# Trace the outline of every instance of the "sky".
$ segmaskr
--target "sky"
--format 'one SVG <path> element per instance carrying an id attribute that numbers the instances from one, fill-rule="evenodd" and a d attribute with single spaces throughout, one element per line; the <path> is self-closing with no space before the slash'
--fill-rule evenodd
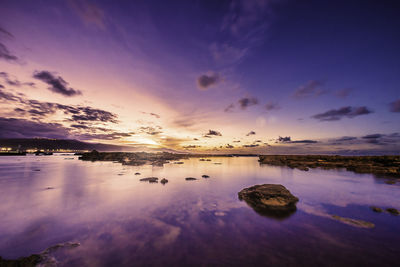
<path id="1" fill-rule="evenodd" d="M 83 0 L 55 1 L 46 0 L 30 1 L 3 0 L 0 9 L 0 138 L 56 138 L 124 145 L 136 150 L 224 153 L 284 153 L 399 154 L 400 148 L 400 3 L 396 1 L 367 1 L 224 0 L 216 1 L 105 1 Z"/>

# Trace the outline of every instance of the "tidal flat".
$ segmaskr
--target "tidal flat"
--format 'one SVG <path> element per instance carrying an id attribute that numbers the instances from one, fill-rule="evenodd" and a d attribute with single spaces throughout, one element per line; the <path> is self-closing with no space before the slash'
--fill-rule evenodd
<path id="1" fill-rule="evenodd" d="M 50 156 L 1 157 L 0 165 L 0 266 L 15 266 L 17 259 L 33 260 L 33 264 L 42 264 L 61 266 L 189 266 L 221 265 L 238 266 L 260 265 L 265 266 L 393 266 L 398 265 L 398 254 L 400 250 L 400 217 L 391 211 L 400 209 L 400 185 L 395 178 L 395 184 L 386 184 L 387 178 L 376 173 L 358 173 L 341 168 L 309 168 L 308 172 L 282 164 L 278 166 L 260 163 L 258 157 L 213 157 L 205 155 L 201 157 L 182 157 L 165 160 L 162 165 L 149 162 L 136 165 L 123 164 L 117 160 L 79 160 L 79 156 L 54 154 Z M 262 184 L 281 184 L 297 198 L 296 209 L 283 216 L 257 211 L 245 201 L 239 199 L 238 194 L 243 189 Z"/>

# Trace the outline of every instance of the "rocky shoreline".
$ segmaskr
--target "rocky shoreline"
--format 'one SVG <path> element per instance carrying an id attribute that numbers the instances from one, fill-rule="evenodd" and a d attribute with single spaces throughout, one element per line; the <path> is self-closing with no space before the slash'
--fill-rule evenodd
<path id="1" fill-rule="evenodd" d="M 380 176 L 396 178 L 400 178 L 400 156 L 343 156 L 311 155 L 260 155 L 259 160 L 260 164 L 266 164 L 276 166 L 285 166 L 305 171 L 307 171 L 311 168 L 336 169 L 345 169 L 357 173 L 364 173 L 373 174 L 377 176 Z"/>
<path id="2" fill-rule="evenodd" d="M 248 154 L 244 155 L 230 154 L 213 155 L 209 154 L 192 154 L 176 153 L 162 152 L 158 153 L 136 152 L 99 152 L 94 150 L 88 153 L 79 153 L 80 156 L 79 159 L 85 161 L 111 161 L 116 163 L 120 163 L 126 165 L 139 166 L 149 164 L 155 166 L 162 166 L 167 163 L 173 162 L 175 164 L 183 164 L 185 163 L 179 160 L 191 158 L 200 158 L 199 160 L 208 162 L 213 160 L 206 158 L 209 157 L 232 157 L 237 156 L 256 157 L 257 155 Z M 213 163 L 216 164 L 221 164 L 219 163 Z"/>

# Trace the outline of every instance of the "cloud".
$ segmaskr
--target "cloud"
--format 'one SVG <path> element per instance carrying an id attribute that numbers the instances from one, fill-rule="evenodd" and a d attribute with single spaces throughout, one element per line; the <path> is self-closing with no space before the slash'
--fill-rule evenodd
<path id="1" fill-rule="evenodd" d="M 303 98 L 314 96 L 319 96 L 325 93 L 326 93 L 326 91 L 322 89 L 323 83 L 323 82 L 315 80 L 311 80 L 306 83 L 306 84 L 301 86 L 295 91 L 293 96 L 298 99 Z"/>
<path id="2" fill-rule="evenodd" d="M 222 136 L 222 134 L 218 131 L 213 130 L 209 130 L 208 133 L 205 134 L 204 137 L 218 136 Z"/>
<path id="3" fill-rule="evenodd" d="M 90 107 L 76 107 L 76 108 L 68 106 L 61 105 L 57 105 L 57 107 L 63 109 L 67 112 L 76 114 L 72 115 L 71 120 L 76 121 L 95 121 L 106 122 L 117 123 L 117 115 L 113 113 L 104 110 L 92 108 Z"/>
<path id="4" fill-rule="evenodd" d="M 33 77 L 42 81 L 46 83 L 51 86 L 48 89 L 56 93 L 58 93 L 68 97 L 82 94 L 81 91 L 73 89 L 74 88 L 68 88 L 68 84 L 63 78 L 59 76 L 57 77 L 52 73 L 48 71 L 35 71 Z"/>
<path id="5" fill-rule="evenodd" d="M 157 113 L 147 112 L 140 112 L 143 114 L 147 114 L 151 116 L 153 116 L 158 119 L 160 118 L 160 115 L 156 114 Z"/>
<path id="6" fill-rule="evenodd" d="M 0 89 L 0 100 L 16 103 L 20 105 L 19 109 L 23 108 L 24 112 L 27 113 L 36 118 L 40 117 L 42 119 L 54 114 L 59 111 L 63 112 L 65 115 L 70 116 L 64 120 L 80 123 L 87 122 L 118 123 L 118 116 L 111 112 L 100 109 L 94 108 L 87 106 L 72 106 L 49 102 L 43 102 L 26 98 L 6 92 Z"/>
<path id="7" fill-rule="evenodd" d="M 230 2 L 229 9 L 223 19 L 221 29 L 229 31 L 229 33 L 238 38 L 255 38 L 255 36 L 260 35 L 265 32 L 268 27 L 268 24 L 265 19 L 270 17 L 271 13 L 270 4 L 274 1 L 264 0 L 259 0 L 255 1 L 249 0 L 234 0 Z"/>
<path id="8" fill-rule="evenodd" d="M 7 61 L 16 62 L 19 60 L 18 57 L 11 53 L 7 47 L 4 43 L 0 42 L 0 59 L 6 60 Z M 4 37 L 8 39 L 14 39 L 14 37 L 11 33 L 4 29 L 0 27 L 0 41 Z"/>
<path id="9" fill-rule="evenodd" d="M 250 148 L 257 147 L 260 145 L 258 144 L 249 144 L 247 145 L 243 145 L 244 148 Z"/>
<path id="10" fill-rule="evenodd" d="M 35 87 L 35 83 L 31 82 L 22 82 L 15 78 L 11 79 L 9 74 L 5 72 L 0 72 L 0 77 L 4 79 L 4 80 L 8 85 L 20 87 L 20 86 L 27 85 L 33 87 Z"/>
<path id="11" fill-rule="evenodd" d="M 289 142 L 295 144 L 298 143 L 306 143 L 304 144 L 318 143 L 318 141 L 312 140 L 298 140 L 294 141 Z"/>
<path id="12" fill-rule="evenodd" d="M 290 136 L 283 137 L 279 136 L 275 143 L 282 143 L 299 144 L 309 144 L 318 143 L 318 141 L 305 139 L 306 140 L 296 140 L 292 141 Z"/>
<path id="13" fill-rule="evenodd" d="M 334 141 L 339 142 L 352 141 L 357 139 L 357 137 L 345 136 L 342 137 L 337 139 Z"/>
<path id="14" fill-rule="evenodd" d="M 221 81 L 221 78 L 219 74 L 215 73 L 210 73 L 212 74 L 206 74 L 200 75 L 197 79 L 197 85 L 200 90 L 206 90 L 211 87 L 212 87 L 217 84 Z"/>
<path id="15" fill-rule="evenodd" d="M 390 103 L 389 105 L 391 113 L 392 112 L 396 112 L 396 113 L 400 112 L 400 99 L 399 99 L 395 101 Z"/>
<path id="16" fill-rule="evenodd" d="M 380 138 L 385 136 L 381 134 L 370 134 L 368 135 L 362 136 L 363 139 L 375 139 Z"/>
<path id="17" fill-rule="evenodd" d="M 69 135 L 69 130 L 60 124 L 56 123 L 48 123 L 29 121 L 24 119 L 8 118 L 0 117 L 0 138 L 33 138 L 37 137 L 46 138 L 67 138 Z"/>
<path id="18" fill-rule="evenodd" d="M 338 109 L 334 109 L 326 111 L 326 112 L 314 115 L 312 118 L 322 121 L 336 121 L 341 119 L 345 117 L 349 118 L 353 118 L 357 116 L 365 115 L 373 113 L 373 111 L 364 106 L 360 107 L 355 107 L 347 106 Z"/>
<path id="19" fill-rule="evenodd" d="M 245 135 L 247 136 L 254 135 L 257 133 L 254 131 L 250 131 L 250 132 Z"/>
<path id="20" fill-rule="evenodd" d="M 352 89 L 348 88 L 343 88 L 345 89 L 341 89 L 334 92 L 334 94 L 338 97 L 343 99 L 349 96 L 349 95 L 352 91 Z"/>
<path id="21" fill-rule="evenodd" d="M 6 92 L 0 89 L 0 100 L 11 101 L 19 101 L 21 98 L 17 96 L 14 95 L 14 94 Z"/>
<path id="22" fill-rule="evenodd" d="M 0 59 L 3 59 L 7 61 L 17 61 L 18 59 L 18 57 L 12 54 L 8 49 L 3 43 L 0 43 Z"/>
<path id="23" fill-rule="evenodd" d="M 85 133 L 76 135 L 76 137 L 80 139 L 81 140 L 90 140 L 94 139 L 107 140 L 113 140 L 120 139 L 124 137 L 129 137 L 133 135 L 133 133 L 115 132 L 111 132 L 113 133 L 103 134 L 99 134 Z"/>
<path id="24" fill-rule="evenodd" d="M 12 39 L 14 38 L 13 34 L 12 34 L 6 30 L 4 28 L 0 27 L 0 36 L 6 36 L 8 38 Z"/>
<path id="25" fill-rule="evenodd" d="M 265 108 L 267 111 L 276 110 L 280 109 L 280 106 L 276 103 L 272 102 L 268 102 L 265 106 Z"/>
<path id="26" fill-rule="evenodd" d="M 276 143 L 278 143 L 281 142 L 279 143 L 291 142 L 291 138 L 290 136 L 284 137 L 279 136 L 277 140 L 276 139 Z"/>
<path id="27" fill-rule="evenodd" d="M 246 97 L 244 98 L 242 98 L 238 100 L 238 103 L 241 109 L 243 109 L 243 110 L 250 106 L 255 105 L 259 104 L 258 103 L 258 99 L 253 97 L 254 98 L 250 98 Z"/>
<path id="28" fill-rule="evenodd" d="M 153 126 L 147 126 L 145 127 L 140 127 L 139 130 L 141 133 L 145 133 L 149 135 L 157 135 L 163 132 L 160 130 L 163 128 L 159 126 L 151 127 Z"/>
<path id="29" fill-rule="evenodd" d="M 234 104 L 231 104 L 225 108 L 224 111 L 225 112 L 229 112 L 233 111 L 234 107 L 235 107 Z"/>
<path id="30" fill-rule="evenodd" d="M 219 43 L 215 42 L 211 44 L 209 48 L 213 58 L 215 62 L 219 63 L 223 65 L 228 65 L 235 64 L 241 61 L 247 54 L 249 50 L 249 48 L 247 47 L 241 48 L 230 45 L 232 44 L 224 43 Z"/>
<path id="31" fill-rule="evenodd" d="M 186 145 L 188 146 L 183 146 L 184 149 L 192 149 L 199 148 L 202 146 L 196 145 Z"/>
<path id="32" fill-rule="evenodd" d="M 104 11 L 96 5 L 92 3 L 91 3 L 87 0 L 69 0 L 69 4 L 72 9 L 79 17 L 86 26 L 90 26 L 93 25 L 99 29 L 104 30 L 105 28 L 105 18 Z"/>

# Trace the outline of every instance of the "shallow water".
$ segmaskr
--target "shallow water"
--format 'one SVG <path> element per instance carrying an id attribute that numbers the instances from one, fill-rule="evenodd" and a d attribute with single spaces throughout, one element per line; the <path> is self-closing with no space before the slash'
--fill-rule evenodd
<path id="1" fill-rule="evenodd" d="M 284 167 L 260 166 L 255 157 L 213 158 L 211 162 L 194 159 L 183 160 L 184 164 L 166 164 L 162 167 L 142 166 L 138 167 L 109 162 L 82 162 L 75 156 L 54 155 L 48 156 L 0 157 L 0 257 L 11 259 L 40 252 L 56 244 L 67 242 L 80 242 L 80 247 L 59 249 L 53 255 L 60 266 L 155 266 L 164 265 L 185 266 L 189 265 L 204 266 L 216 265 L 245 266 L 254 265 L 279 266 L 396 266 L 400 250 L 400 216 L 373 212 L 368 206 L 400 208 L 400 184 L 388 185 L 380 178 L 343 171 L 331 171 L 315 169 L 305 172 Z M 282 184 L 300 199 L 295 213 L 283 220 L 259 215 L 243 202 L 238 200 L 237 193 L 245 187 L 266 183 Z M 331 214 L 372 222 L 376 225 L 373 229 L 358 228 L 332 219 Z M 151 176 L 169 179 L 168 184 L 140 182 L 140 178 Z M 184 177 L 197 177 L 197 181 L 185 181 Z M 211 178 L 200 178 L 205 173 Z"/>

